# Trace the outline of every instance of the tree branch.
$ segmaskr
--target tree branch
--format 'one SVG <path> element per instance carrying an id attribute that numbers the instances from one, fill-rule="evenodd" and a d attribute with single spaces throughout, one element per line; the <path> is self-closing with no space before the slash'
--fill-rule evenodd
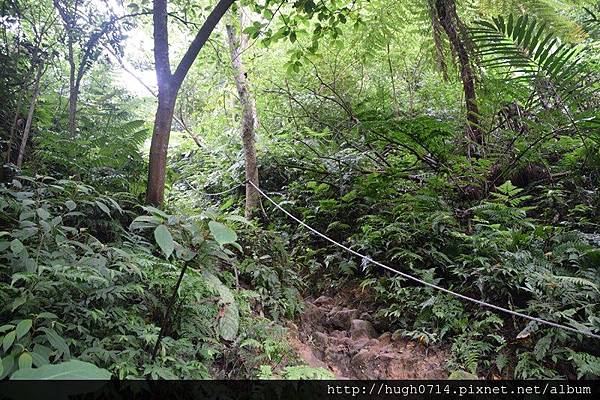
<path id="1" fill-rule="evenodd" d="M 211 12 L 193 40 L 185 54 L 181 60 L 172 77 L 173 88 L 179 88 L 197 56 L 212 32 L 225 13 L 236 0 L 220 0 L 219 2 Z M 165 19 L 166 17 L 166 0 L 155 0 L 155 3 L 165 2 Z M 156 25 L 156 14 L 155 12 L 155 27 Z M 155 29 L 155 36 L 156 34 L 156 27 Z"/>

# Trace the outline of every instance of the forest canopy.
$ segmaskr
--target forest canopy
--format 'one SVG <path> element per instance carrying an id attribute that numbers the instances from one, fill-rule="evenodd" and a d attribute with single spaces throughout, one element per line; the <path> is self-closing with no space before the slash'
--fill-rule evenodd
<path id="1" fill-rule="evenodd" d="M 508 0 L 216 0 L 0 0 L 0 238 L 0 379 L 43 379 L 59 371 L 68 378 L 167 379 L 353 379 L 587 379 L 600 377 L 600 13 L 598 1 Z"/>

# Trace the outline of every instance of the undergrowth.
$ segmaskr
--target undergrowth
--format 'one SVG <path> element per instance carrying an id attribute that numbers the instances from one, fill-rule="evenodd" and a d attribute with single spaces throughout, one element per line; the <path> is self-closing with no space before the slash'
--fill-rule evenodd
<path id="1" fill-rule="evenodd" d="M 294 357 L 285 344 L 286 329 L 261 314 L 294 316 L 299 306 L 297 290 L 279 280 L 293 273 L 283 259 L 272 260 L 257 247 L 247 259 L 236 240 L 234 229 L 248 223 L 243 218 L 207 212 L 193 217 L 175 216 L 151 207 L 141 207 L 132 196 L 115 194 L 111 196 L 100 194 L 93 188 L 79 182 L 42 177 L 32 178 L 21 176 L 0 188 L 0 335 L 1 379 L 20 369 L 64 362 L 74 359 L 89 362 L 106 369 L 119 378 L 203 379 L 213 377 L 257 377 L 262 364 L 278 370 L 294 363 Z M 175 284 L 183 266 L 187 269 L 165 324 L 166 328 L 155 359 L 152 355 Z"/>

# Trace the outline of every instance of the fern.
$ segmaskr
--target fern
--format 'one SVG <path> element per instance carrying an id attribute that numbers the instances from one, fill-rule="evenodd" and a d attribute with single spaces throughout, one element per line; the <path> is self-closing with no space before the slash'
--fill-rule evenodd
<path id="1" fill-rule="evenodd" d="M 600 358 L 587 353 L 577 352 L 573 352 L 570 358 L 574 363 L 577 369 L 578 379 L 584 377 L 588 378 L 597 379 L 600 375 Z"/>
<path id="2" fill-rule="evenodd" d="M 494 350 L 494 346 L 487 342 L 475 339 L 466 335 L 461 335 L 453 342 L 452 349 L 452 353 L 455 360 L 452 360 L 459 366 L 471 373 L 475 374 L 480 366 L 481 361 Z"/>
<path id="3" fill-rule="evenodd" d="M 506 20 L 501 16 L 496 17 L 489 21 L 476 21 L 477 26 L 471 30 L 473 40 L 476 45 L 484 66 L 494 69 L 508 70 L 512 74 L 507 78 L 516 81 L 524 81 L 533 85 L 548 81 L 552 88 L 551 92 L 555 92 L 565 99 L 578 90 L 584 75 L 583 64 L 580 62 L 584 52 L 581 46 L 564 43 L 551 32 L 547 32 L 546 23 L 540 23 L 535 19 L 525 15 L 515 18 L 511 13 Z"/>
<path id="4" fill-rule="evenodd" d="M 321 380 L 334 379 L 334 375 L 328 370 L 324 368 L 318 367 L 312 367 L 305 365 L 301 365 L 299 366 L 289 366 L 284 368 L 283 378 L 290 380 L 305 380 L 316 379 Z"/>
<path id="5" fill-rule="evenodd" d="M 592 288 L 597 291 L 599 291 L 598 286 L 598 285 L 590 281 L 590 280 L 578 277 L 568 276 L 556 276 L 555 278 L 560 281 L 566 282 L 581 286 L 587 286 Z"/>
<path id="6" fill-rule="evenodd" d="M 589 9 L 584 7 L 586 14 L 586 19 L 584 25 L 588 34 L 592 37 L 597 39 L 600 32 L 600 15 L 594 10 Z"/>

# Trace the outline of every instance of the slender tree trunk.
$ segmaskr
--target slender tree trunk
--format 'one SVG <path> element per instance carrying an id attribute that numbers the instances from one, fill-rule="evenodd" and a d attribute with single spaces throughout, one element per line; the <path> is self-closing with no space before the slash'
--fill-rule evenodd
<path id="1" fill-rule="evenodd" d="M 441 25 L 448 36 L 451 45 L 457 55 L 459 60 L 461 77 L 465 99 L 467 112 L 468 132 L 470 139 L 474 142 L 480 145 L 484 144 L 483 135 L 479 123 L 479 113 L 476 96 L 474 75 L 471 64 L 468 50 L 463 39 L 460 36 L 459 18 L 457 14 L 454 0 L 435 0 L 436 11 Z"/>
<path id="2" fill-rule="evenodd" d="M 68 114 L 68 130 L 71 137 L 75 136 L 77 127 L 76 122 L 76 115 L 79 90 L 79 85 L 77 77 L 77 70 L 74 47 L 75 41 L 75 31 L 76 17 L 79 4 L 79 0 L 75 0 L 72 11 L 68 10 L 67 4 L 59 0 L 53 0 L 54 7 L 59 13 L 62 20 L 66 35 L 67 43 L 67 60 L 69 64 L 69 91 Z"/>
<path id="3" fill-rule="evenodd" d="M 77 127 L 76 122 L 76 116 L 79 86 L 76 83 L 76 69 L 73 50 L 72 35 L 68 32 L 68 51 L 69 73 L 69 91 L 68 114 L 68 130 L 71 137 L 75 136 Z"/>
<path id="4" fill-rule="evenodd" d="M 146 202 L 150 204 L 161 205 L 164 198 L 167 153 L 171 127 L 177 95 L 182 83 L 193 63 L 217 24 L 235 0 L 220 0 L 211 12 L 201 27 L 179 63 L 174 73 L 171 73 L 169 57 L 167 0 L 153 0 L 154 59 L 156 68 L 158 89 L 158 105 L 155 117 L 154 127 L 151 145 L 146 196 Z"/>
<path id="5" fill-rule="evenodd" d="M 19 95 L 15 111 L 15 114 L 11 126 L 9 134 L 9 141 L 6 155 L 5 162 L 8 163 L 12 162 L 13 158 L 13 146 L 15 139 L 17 128 L 17 126 L 19 119 L 21 107 L 24 99 L 24 95 L 25 89 Z"/>
<path id="6" fill-rule="evenodd" d="M 13 147 L 14 143 L 17 139 L 17 131 L 21 108 L 25 99 L 25 95 L 29 86 L 29 82 L 25 83 L 22 88 L 20 92 L 16 107 L 15 113 L 11 127 L 9 137 L 9 143 L 7 152 L 6 157 L 6 162 L 8 163 L 12 162 L 14 154 L 14 149 Z M 27 74 L 28 78 L 30 74 L 32 74 L 35 69 L 35 59 L 38 57 L 34 55 L 38 53 L 38 48 L 36 47 L 33 58 L 31 64 L 28 69 Z"/>
<path id="7" fill-rule="evenodd" d="M 159 91 L 158 100 L 158 106 L 155 118 L 153 134 L 151 144 L 149 159 L 149 164 L 148 187 L 146 197 L 148 203 L 157 205 L 161 204 L 164 196 L 167 154 L 169 139 L 175 104 L 175 94 L 163 93 Z"/>
<path id="8" fill-rule="evenodd" d="M 13 148 L 13 142 L 15 138 L 15 134 L 20 113 L 21 106 L 24 98 L 24 90 L 20 91 L 16 106 L 14 117 L 11 126 L 9 134 L 9 141 L 7 151 L 5 158 L 5 162 L 9 164 L 12 160 Z M 21 36 L 20 32 L 16 35 L 17 39 L 16 46 L 17 50 L 15 59 L 19 60 L 21 49 Z M 7 43 L 6 36 L 5 38 L 5 43 Z M 4 33 L 6 34 L 6 29 L 4 29 Z M 29 76 L 29 70 L 27 74 Z M 31 70 L 31 67 L 28 69 Z"/>
<path id="9" fill-rule="evenodd" d="M 70 89 L 69 100 L 68 105 L 69 103 L 68 116 L 68 130 L 71 137 L 75 137 L 77 129 L 76 117 L 78 97 L 78 88 L 74 87 Z"/>
<path id="10" fill-rule="evenodd" d="M 257 118 L 255 106 L 247 81 L 246 71 L 244 69 L 242 54 L 247 48 L 247 35 L 243 34 L 244 24 L 244 19 L 241 9 L 239 18 L 240 28 L 240 34 L 238 38 L 234 25 L 227 25 L 226 28 L 235 82 L 242 110 L 242 116 L 241 133 L 244 151 L 245 163 L 246 189 L 245 218 L 251 219 L 260 199 L 258 192 L 248 181 L 259 187 L 259 181 L 256 148 L 255 147 L 255 133 L 254 129 L 257 124 Z"/>
<path id="11" fill-rule="evenodd" d="M 26 122 L 21 139 L 21 141 L 17 158 L 16 164 L 18 168 L 21 168 L 23 161 L 24 156 L 27 142 L 31 128 L 33 116 L 37 99 L 39 95 L 39 91 L 40 83 L 44 68 L 44 63 L 40 60 L 37 73 L 35 79 L 32 95 L 29 106 L 28 114 Z"/>

